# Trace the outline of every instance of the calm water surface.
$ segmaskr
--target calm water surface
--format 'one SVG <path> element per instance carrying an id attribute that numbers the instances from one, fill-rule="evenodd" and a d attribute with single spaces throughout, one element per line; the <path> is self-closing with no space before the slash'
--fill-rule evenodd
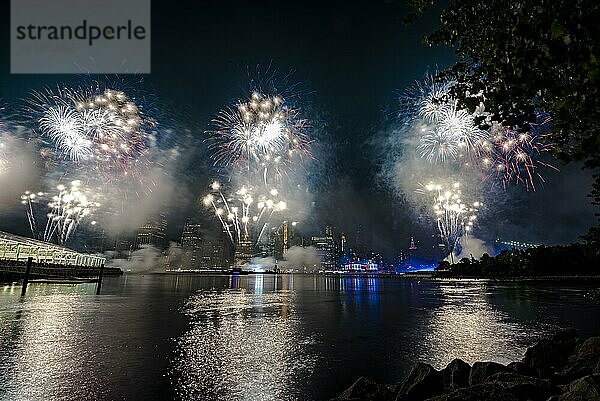
<path id="1" fill-rule="evenodd" d="M 479 281 L 423 281 L 290 275 L 241 277 L 176 275 L 129 275 L 104 280 L 102 295 L 96 297 L 94 284 L 68 285 L 31 284 L 26 297 L 20 298 L 20 286 L 0 285 L 0 400 L 266 400 L 325 400 L 338 394 L 360 376 L 368 376 L 382 382 L 399 382 L 416 360 L 428 361 L 439 369 L 456 356 L 468 361 L 493 360 L 505 363 L 519 358 L 537 338 L 563 327 L 576 327 L 582 336 L 600 335 L 600 303 L 595 296 L 599 283 L 491 283 Z"/>

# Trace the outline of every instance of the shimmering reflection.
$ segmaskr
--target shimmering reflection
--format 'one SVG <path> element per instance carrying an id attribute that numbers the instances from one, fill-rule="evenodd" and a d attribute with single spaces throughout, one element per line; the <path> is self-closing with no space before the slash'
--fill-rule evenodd
<path id="1" fill-rule="evenodd" d="M 427 330 L 424 334 L 424 342 L 421 346 L 422 359 L 441 369 L 454 358 L 460 358 L 470 363 L 480 360 L 491 360 L 502 363 L 509 363 L 520 357 L 532 340 L 558 328 L 548 323 L 532 325 L 514 318 L 494 304 L 492 297 L 492 289 L 488 289 L 488 283 L 467 282 L 442 282 L 437 289 L 441 305 L 431 310 Z"/>
<path id="2" fill-rule="evenodd" d="M 259 275 L 248 277 L 232 277 L 226 291 L 202 290 L 190 297 L 184 309 L 191 322 L 190 330 L 178 338 L 176 356 L 174 363 L 176 392 L 184 400 L 288 400 L 305 399 L 300 393 L 306 382 L 311 380 L 311 374 L 319 358 L 309 348 L 315 341 L 315 334 L 301 335 L 300 318 L 294 307 L 297 302 L 293 286 L 293 276 L 268 276 Z"/>
<path id="3" fill-rule="evenodd" d="M 0 388 L 0 399 L 3 394 L 12 401 L 91 399 L 97 398 L 102 392 L 102 384 L 93 380 L 89 381 L 83 380 L 68 393 L 64 392 L 64 383 L 70 382 L 72 378 L 89 376 L 89 366 L 93 364 L 95 356 L 93 349 L 82 352 L 84 338 L 88 338 L 84 317 L 90 313 L 90 304 L 84 307 L 81 301 L 94 291 L 94 285 L 71 286 L 69 294 L 59 292 L 56 287 L 31 285 L 25 299 L 14 297 L 14 302 L 3 306 L 0 316 Z M 6 295 L 20 292 L 20 286 L 5 286 L 0 289 Z"/>

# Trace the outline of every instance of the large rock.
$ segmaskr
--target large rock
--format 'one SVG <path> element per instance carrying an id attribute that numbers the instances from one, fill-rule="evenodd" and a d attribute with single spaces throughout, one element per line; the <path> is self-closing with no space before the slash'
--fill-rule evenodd
<path id="1" fill-rule="evenodd" d="M 457 390 L 448 394 L 438 396 L 427 399 L 427 401 L 504 401 L 520 401 L 515 395 L 505 388 L 500 385 L 493 383 L 485 383 Z"/>
<path id="2" fill-rule="evenodd" d="M 444 388 L 441 373 L 437 371 L 430 365 L 423 363 L 417 363 L 408 376 L 401 384 L 396 400 L 399 401 L 411 401 L 422 400 L 444 393 Z"/>
<path id="3" fill-rule="evenodd" d="M 550 339 L 541 339 L 538 343 L 527 350 L 523 362 L 538 376 L 542 378 L 551 378 L 564 369 L 570 356 L 574 353 L 579 341 L 576 331 L 572 329 L 559 332 Z"/>
<path id="4" fill-rule="evenodd" d="M 526 364 L 520 361 L 515 361 L 517 362 L 512 362 L 507 365 L 507 368 L 518 374 L 527 376 L 531 376 L 535 374 L 530 367 Z"/>
<path id="5" fill-rule="evenodd" d="M 487 378 L 499 372 L 508 371 L 510 370 L 507 367 L 501 364 L 493 362 L 475 362 L 472 367 L 470 372 L 469 381 L 469 385 L 473 386 L 484 383 Z"/>
<path id="6" fill-rule="evenodd" d="M 445 389 L 450 389 L 454 390 L 460 388 L 469 387 L 469 379 L 471 368 L 469 364 L 465 362 L 460 359 L 454 359 L 443 369 L 440 372 Z"/>
<path id="7" fill-rule="evenodd" d="M 557 394 L 561 391 L 559 388 L 551 384 L 549 380 L 523 375 L 508 371 L 502 371 L 488 377 L 485 383 L 493 383 L 501 386 L 516 396 L 519 400 L 528 401 L 544 401 L 553 395 Z"/>
<path id="8" fill-rule="evenodd" d="M 592 337 L 588 339 L 578 348 L 576 353 L 570 358 L 565 368 L 561 373 L 562 377 L 569 381 L 592 374 L 600 363 L 600 337 Z"/>
<path id="9" fill-rule="evenodd" d="M 589 375 L 568 384 L 563 390 L 559 397 L 553 397 L 551 401 L 583 401 L 600 400 L 600 375 Z"/>
<path id="10" fill-rule="evenodd" d="M 395 392 L 393 386 L 389 386 L 376 383 L 364 377 L 360 377 L 354 384 L 344 391 L 341 395 L 331 401 L 392 401 L 395 397 Z"/>

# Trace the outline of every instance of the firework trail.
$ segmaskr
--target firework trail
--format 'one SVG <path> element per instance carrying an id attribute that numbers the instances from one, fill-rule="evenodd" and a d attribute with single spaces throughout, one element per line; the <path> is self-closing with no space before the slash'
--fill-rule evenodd
<path id="1" fill-rule="evenodd" d="M 90 216 L 101 204 L 94 201 L 95 195 L 82 188 L 80 181 L 76 180 L 71 182 L 69 187 L 62 185 L 57 186 L 58 193 L 50 197 L 48 193 L 26 191 L 21 197 L 21 201 L 26 207 L 28 220 L 32 234 L 36 238 L 49 242 L 55 240 L 60 245 L 65 246 L 72 235 L 84 220 Z M 34 205 L 45 202 L 48 208 L 46 215 L 46 224 L 43 232 L 39 231 L 35 211 L 38 208 Z M 90 222 L 94 225 L 95 221 Z"/>
<path id="2" fill-rule="evenodd" d="M 465 201 L 465 195 L 462 191 L 460 182 L 454 182 L 450 185 L 445 185 L 433 181 L 422 187 L 419 191 L 429 198 L 431 205 L 431 209 L 436 219 L 440 237 L 445 245 L 448 252 L 452 254 L 459 245 L 460 239 L 472 231 L 479 211 L 483 204 L 478 201 Z"/>
<path id="3" fill-rule="evenodd" d="M 258 234 L 255 241 L 260 242 L 262 236 L 274 213 L 284 211 L 287 207 L 287 203 L 281 198 L 278 190 L 273 188 L 267 193 L 258 193 L 251 187 L 243 186 L 230 196 L 223 195 L 221 184 L 216 181 L 211 184 L 211 193 L 208 194 L 201 200 L 205 206 L 213 209 L 216 217 L 217 217 L 233 243 L 238 243 L 249 240 L 252 235 L 252 230 L 258 229 Z"/>
<path id="4" fill-rule="evenodd" d="M 283 96 L 266 94 L 255 90 L 249 98 L 221 111 L 213 121 L 215 129 L 209 132 L 211 141 L 210 147 L 214 164 L 224 177 L 223 184 L 217 181 L 213 182 L 210 192 L 201 200 L 204 206 L 212 210 L 233 244 L 237 249 L 243 243 L 251 243 L 255 246 L 266 239 L 265 233 L 276 217 L 283 220 L 296 213 L 297 207 L 290 208 L 290 201 L 295 206 L 301 203 L 296 201 L 301 198 L 306 178 L 305 169 L 306 161 L 311 160 L 311 140 L 307 134 L 309 123 L 300 116 L 300 110 L 287 103 Z"/>

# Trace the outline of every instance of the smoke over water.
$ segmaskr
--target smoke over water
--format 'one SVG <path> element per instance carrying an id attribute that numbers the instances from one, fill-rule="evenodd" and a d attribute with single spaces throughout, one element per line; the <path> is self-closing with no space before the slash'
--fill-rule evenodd
<path id="1" fill-rule="evenodd" d="M 276 262 L 272 257 L 256 257 L 251 260 L 251 268 L 258 270 L 267 270 L 275 267 L 287 269 L 311 270 L 316 269 L 320 266 L 321 261 L 321 257 L 316 249 L 311 246 L 307 247 L 293 246 L 288 249 L 284 259 Z"/>

